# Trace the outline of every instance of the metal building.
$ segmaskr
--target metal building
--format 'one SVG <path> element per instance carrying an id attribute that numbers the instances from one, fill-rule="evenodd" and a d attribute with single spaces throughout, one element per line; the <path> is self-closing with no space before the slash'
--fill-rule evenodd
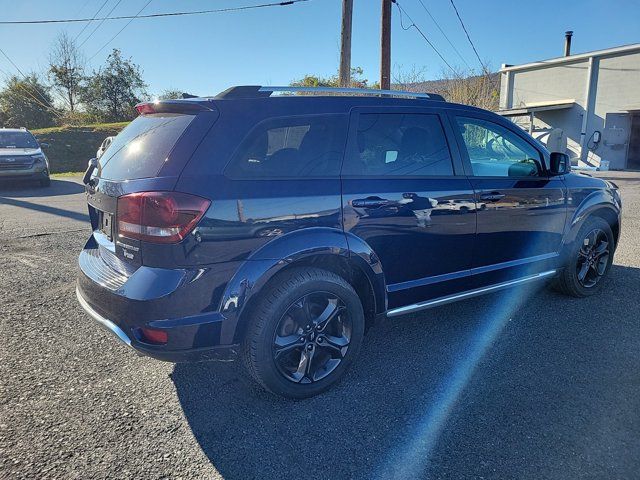
<path id="1" fill-rule="evenodd" d="M 635 44 L 579 54 L 570 55 L 571 32 L 567 32 L 565 44 L 565 56 L 521 65 L 503 65 L 501 69 L 500 109 L 498 113 L 510 118 L 544 142 L 551 150 L 564 151 L 570 155 L 574 165 L 616 169 L 640 169 L 640 44 Z"/>

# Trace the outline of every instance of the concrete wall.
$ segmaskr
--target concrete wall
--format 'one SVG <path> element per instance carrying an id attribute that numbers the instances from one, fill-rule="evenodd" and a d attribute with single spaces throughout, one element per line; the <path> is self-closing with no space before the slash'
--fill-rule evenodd
<path id="1" fill-rule="evenodd" d="M 574 99 L 577 105 L 569 109 L 551 111 L 537 112 L 534 124 L 534 129 L 541 129 L 562 128 L 567 137 L 567 147 L 569 155 L 573 158 L 580 157 L 580 136 L 585 99 L 588 65 L 588 60 L 582 60 L 576 62 L 536 69 L 510 72 L 511 82 L 506 81 L 506 73 L 503 73 L 501 88 L 501 100 L 505 99 L 503 108 L 514 108 L 523 107 L 527 104 L 557 100 L 565 100 Z M 544 137 L 544 134 L 533 134 L 537 137 Z M 510 83 L 508 90 L 506 83 Z"/>
<path id="2" fill-rule="evenodd" d="M 607 112 L 619 112 L 633 104 L 640 105 L 640 52 L 616 57 L 604 57 L 599 59 L 598 80 L 594 115 L 603 118 Z"/>
<path id="3" fill-rule="evenodd" d="M 567 109 L 538 112 L 534 123 L 535 129 L 543 129 L 562 128 L 567 138 L 567 152 L 572 159 L 578 159 L 580 156 L 580 136 L 582 123 L 582 119 L 584 110 L 581 106 L 576 106 Z M 534 136 L 545 142 L 543 138 L 539 138 L 540 135 L 534 132 Z"/>
<path id="4" fill-rule="evenodd" d="M 529 103 L 557 100 L 575 99 L 577 103 L 583 106 L 585 101 L 584 96 L 585 92 L 588 66 L 587 60 L 569 64 L 565 64 L 532 70 L 512 72 L 512 81 L 509 95 L 510 99 L 510 108 L 517 108 Z"/>
<path id="5" fill-rule="evenodd" d="M 596 85 L 595 97 L 589 109 L 589 115 L 587 127 L 587 140 L 597 130 L 601 132 L 602 140 L 595 151 L 589 151 L 586 157 L 589 163 L 599 164 L 600 160 L 606 160 L 610 162 L 610 168 L 619 169 L 625 168 L 630 129 L 631 125 L 630 118 L 625 111 L 632 105 L 638 105 L 640 101 L 640 52 L 616 57 L 604 57 L 597 60 L 599 64 Z M 626 129 L 624 138 L 620 138 L 620 129 Z"/>
<path id="6" fill-rule="evenodd" d="M 581 158 L 589 164 L 597 166 L 602 159 L 609 160 L 611 168 L 625 168 L 626 150 L 620 143 L 620 128 L 624 128 L 626 111 L 630 106 L 640 104 L 640 51 L 607 56 L 593 57 L 593 74 L 591 80 L 589 106 L 586 99 L 589 67 L 589 58 L 584 58 L 574 62 L 537 66 L 528 69 L 503 72 L 501 77 L 500 108 L 505 109 L 522 107 L 531 103 L 573 99 L 577 104 L 569 109 L 540 112 L 536 113 L 535 129 L 554 128 L 562 128 L 567 136 L 568 153 L 574 158 Z M 588 111 L 586 134 L 584 141 L 591 146 L 591 150 L 580 151 L 581 132 L 584 112 Z M 601 132 L 602 141 L 594 148 L 589 140 L 596 130 Z"/>

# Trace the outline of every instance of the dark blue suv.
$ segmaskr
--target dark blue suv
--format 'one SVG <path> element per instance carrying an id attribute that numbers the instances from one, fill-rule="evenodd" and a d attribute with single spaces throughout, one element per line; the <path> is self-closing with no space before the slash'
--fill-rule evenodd
<path id="1" fill-rule="evenodd" d="M 298 399 L 316 394 L 335 384 L 355 358 L 366 331 L 376 318 L 396 316 L 510 287 L 548 279 L 569 295 L 584 296 L 596 293 L 612 263 L 620 231 L 621 200 L 615 184 L 571 172 L 567 155 L 549 152 L 519 127 L 495 114 L 477 108 L 447 103 L 440 96 L 401 92 L 238 86 L 213 97 L 163 101 L 138 105 L 139 117 L 120 133 L 99 160 L 91 160 L 85 179 L 93 232 L 79 258 L 78 300 L 89 314 L 128 345 L 149 356 L 175 362 L 241 355 L 251 375 L 269 391 Z"/>

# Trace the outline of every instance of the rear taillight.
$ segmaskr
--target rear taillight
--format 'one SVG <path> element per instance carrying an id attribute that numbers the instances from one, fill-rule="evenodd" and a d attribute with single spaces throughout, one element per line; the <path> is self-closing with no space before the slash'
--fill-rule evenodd
<path id="1" fill-rule="evenodd" d="M 119 197 L 117 203 L 117 235 L 149 242 L 158 243 L 176 243 L 184 239 L 205 213 L 210 204 L 209 200 L 193 195 L 177 192 L 138 192 Z"/>

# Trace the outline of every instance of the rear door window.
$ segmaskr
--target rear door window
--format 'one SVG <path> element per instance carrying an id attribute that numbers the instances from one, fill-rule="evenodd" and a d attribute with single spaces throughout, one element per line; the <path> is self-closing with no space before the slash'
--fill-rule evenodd
<path id="1" fill-rule="evenodd" d="M 357 149 L 346 157 L 342 174 L 352 176 L 453 176 L 452 160 L 442 125 L 438 116 L 434 114 L 418 114 L 384 113 L 382 114 L 359 114 L 356 136 Z"/>
<path id="2" fill-rule="evenodd" d="M 260 123 L 252 130 L 242 143 L 226 169 L 225 174 L 232 178 L 290 178 L 313 177 L 331 177 L 339 175 L 344 149 L 348 119 L 346 115 L 314 115 L 296 117 L 274 118 Z"/>
<path id="3" fill-rule="evenodd" d="M 119 181 L 121 180 L 147 178 L 157 175 L 178 140 L 187 128 L 193 119 L 193 115 L 166 113 L 159 114 L 141 115 L 131 122 L 120 134 L 115 137 L 109 147 L 100 158 L 98 175 L 102 178 Z"/>

